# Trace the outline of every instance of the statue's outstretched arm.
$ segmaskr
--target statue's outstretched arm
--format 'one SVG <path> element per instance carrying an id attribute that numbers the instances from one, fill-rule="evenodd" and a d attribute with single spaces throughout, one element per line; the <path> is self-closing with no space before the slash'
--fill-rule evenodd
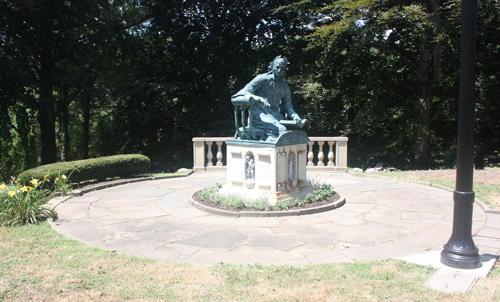
<path id="1" fill-rule="evenodd" d="M 250 82 L 241 90 L 236 94 L 232 96 L 231 100 L 233 105 L 252 106 L 255 102 L 259 102 L 266 107 L 269 107 L 270 105 L 267 99 L 263 97 L 256 95 L 255 94 L 263 83 L 261 76 L 257 76 Z"/>

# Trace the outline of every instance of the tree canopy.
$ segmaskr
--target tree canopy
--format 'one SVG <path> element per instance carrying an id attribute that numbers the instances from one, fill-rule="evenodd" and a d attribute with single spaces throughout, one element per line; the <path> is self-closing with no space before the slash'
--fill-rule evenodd
<path id="1" fill-rule="evenodd" d="M 26 1 L 0 1 L 0 176 L 4 181 L 28 168 L 52 162 L 125 153 L 142 153 L 151 156 L 154 170 L 166 171 L 192 165 L 191 138 L 195 136 L 229 136 L 233 134 L 231 96 L 256 75 L 265 71 L 267 64 L 278 55 L 285 55 L 291 63 L 287 79 L 292 90 L 295 109 L 310 120 L 309 135 L 349 136 L 349 166 L 368 166 L 380 162 L 400 168 L 426 168 L 453 167 L 456 156 L 460 28 L 460 1 L 419 1 L 344 0 L 330 1 L 305 0 L 292 2 L 283 0 L 201 1 L 182 0 L 162 1 L 135 0 L 63 1 L 44 0 Z M 478 1 L 475 137 L 476 167 L 483 167 L 490 159 L 500 156 L 500 52 L 500 2 L 493 0 Z"/>

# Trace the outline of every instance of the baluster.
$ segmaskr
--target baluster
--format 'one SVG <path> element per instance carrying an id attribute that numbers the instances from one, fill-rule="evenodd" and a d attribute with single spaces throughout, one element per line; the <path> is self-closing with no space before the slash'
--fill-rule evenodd
<path id="1" fill-rule="evenodd" d="M 193 168 L 200 171 L 204 171 L 205 169 L 205 139 L 203 138 L 196 137 L 192 139 L 193 141 L 193 164 L 194 162 Z"/>
<path id="2" fill-rule="evenodd" d="M 222 152 L 221 147 L 223 143 L 221 140 L 220 142 L 216 142 L 216 143 L 218 147 L 217 157 L 217 161 L 216 165 L 219 166 L 223 166 L 222 159 L 223 159 L 223 155 Z"/>
<path id="3" fill-rule="evenodd" d="M 314 161 L 313 163 L 314 157 L 313 149 L 314 141 L 309 141 L 308 144 L 309 151 L 308 154 L 308 161 L 307 166 L 314 166 Z"/>
<path id="4" fill-rule="evenodd" d="M 318 166 L 323 166 L 325 165 L 323 161 L 324 157 L 323 149 L 324 141 L 318 141 L 319 148 L 318 159 Z"/>
<path id="5" fill-rule="evenodd" d="M 212 148 L 213 142 L 211 141 L 206 141 L 207 147 L 208 145 L 207 152 L 207 166 L 213 166 L 213 162 L 212 161 L 213 155 L 211 150 Z"/>
<path id="6" fill-rule="evenodd" d="M 327 165 L 330 166 L 335 166 L 334 161 L 333 163 L 334 155 L 333 146 L 335 143 L 335 141 L 328 141 L 329 146 L 329 150 L 328 157 L 329 160 Z"/>

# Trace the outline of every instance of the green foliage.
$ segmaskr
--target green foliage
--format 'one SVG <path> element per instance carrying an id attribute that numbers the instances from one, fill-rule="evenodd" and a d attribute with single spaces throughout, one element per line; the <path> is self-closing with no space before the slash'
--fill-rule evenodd
<path id="1" fill-rule="evenodd" d="M 207 200 L 211 200 L 215 203 L 217 203 L 216 200 L 219 200 L 216 197 L 218 194 L 219 189 L 222 188 L 222 185 L 218 184 L 216 184 L 216 186 L 203 189 L 199 194 L 201 200 L 203 201 Z"/>
<path id="2" fill-rule="evenodd" d="M 40 166 L 36 168 L 24 171 L 18 176 L 21 183 L 27 183 L 33 178 L 37 179 L 46 176 L 51 179 L 57 179 L 60 174 L 69 175 L 69 179 L 73 182 L 79 182 L 91 180 L 102 180 L 111 177 L 122 177 L 146 173 L 149 169 L 150 161 L 146 156 L 137 154 L 120 155 L 96 158 L 84 160 L 65 162 Z"/>
<path id="3" fill-rule="evenodd" d="M 21 171 L 51 162 L 121 154 L 143 153 L 151 159 L 151 170 L 158 172 L 174 171 L 192 164 L 192 136 L 229 136 L 233 134 L 233 110 L 229 98 L 258 73 L 264 72 L 268 62 L 277 55 L 285 55 L 291 63 L 287 75 L 295 110 L 310 122 L 306 129 L 310 136 L 349 136 L 349 166 L 373 165 L 381 161 L 399 168 L 448 167 L 455 165 L 457 133 L 460 23 L 460 1 L 381 1 L 377 0 L 337 1 L 271 1 L 249 0 L 213 4 L 201 1 L 72 1 L 59 2 L 35 1 L 0 1 L 1 36 L 0 55 L 0 176 L 5 181 Z M 500 7 L 497 0 L 478 1 L 477 42 L 475 148 L 476 167 L 482 167 L 485 158 L 497 153 L 500 139 L 499 74 L 499 39 Z"/>
<path id="4" fill-rule="evenodd" d="M 305 57 L 313 62 L 308 69 L 303 70 L 306 76 L 297 80 L 296 92 L 311 120 L 309 135 L 341 135 L 349 137 L 349 166 L 367 166 L 382 162 L 401 168 L 452 167 L 456 158 L 456 147 L 458 104 L 457 100 L 458 94 L 460 23 L 460 1 L 408 1 L 398 2 L 366 0 L 321 2 L 308 0 L 285 6 L 283 10 L 309 17 L 314 32 L 306 37 L 308 44 Z M 497 1 L 481 1 L 478 5 L 478 65 L 476 81 L 476 166 L 482 166 L 485 158 L 493 153 L 500 140 L 498 126 L 492 119 L 499 118 L 498 85 L 494 88 L 490 84 L 498 81 L 498 45 L 492 41 L 498 39 L 499 31 L 494 29 L 499 17 L 500 7 Z"/>
<path id="5" fill-rule="evenodd" d="M 59 176 L 54 179 L 53 189 L 55 192 L 59 192 L 62 196 L 65 196 L 67 192 L 71 190 L 72 189 L 72 185 L 70 180 L 69 179 L 70 176 L 71 178 L 71 172 L 69 176 L 69 177 L 65 175 L 60 173 Z"/>
<path id="6" fill-rule="evenodd" d="M 307 204 L 314 204 L 317 202 L 324 200 L 329 197 L 335 194 L 335 192 L 330 184 L 325 184 L 327 183 L 320 184 L 319 182 L 317 183 L 312 184 L 313 192 L 309 194 L 305 197 L 301 199 L 296 199 L 292 201 L 293 206 L 297 207 L 301 207 Z"/>
<path id="7" fill-rule="evenodd" d="M 347 2 L 341 1 L 321 9 L 333 19 L 318 27 L 315 33 L 310 36 L 310 47 L 327 49 L 319 59 L 319 69 L 321 74 L 318 78 L 319 83 L 327 89 L 333 91 L 333 96 L 322 101 L 328 113 L 335 114 L 328 119 L 337 123 L 341 134 L 349 137 L 349 144 L 353 151 L 351 161 L 358 165 L 358 158 L 362 160 L 361 164 L 377 159 L 400 164 L 404 163 L 410 154 L 414 159 L 425 155 L 420 147 L 426 148 L 427 141 L 421 141 L 422 135 L 419 130 L 428 131 L 425 121 L 425 115 L 429 109 L 420 94 L 422 80 L 416 71 L 421 69 L 422 54 L 421 50 L 427 39 L 432 39 L 431 22 L 428 15 L 422 6 L 364 1 Z M 333 107 L 335 102 L 341 102 L 342 107 Z"/>
<path id="8" fill-rule="evenodd" d="M 217 204 L 222 204 L 238 208 L 249 207 L 254 208 L 260 211 L 268 211 L 270 208 L 268 201 L 265 197 L 258 198 L 252 201 L 248 201 L 239 195 L 233 194 L 220 194 L 219 190 L 222 186 L 218 184 L 214 187 L 206 188 L 199 193 L 200 200 L 209 200 Z M 278 201 L 275 206 L 279 211 L 287 210 L 291 207 L 301 207 L 307 204 L 312 204 L 324 200 L 336 193 L 335 192 L 330 184 L 315 182 L 310 185 L 312 185 L 313 191 L 305 197 L 301 199 Z"/>
<path id="9" fill-rule="evenodd" d="M 289 210 L 288 209 L 290 206 L 291 205 L 289 201 L 277 201 L 276 206 L 277 209 L 281 211 L 285 210 Z"/>
<path id="10" fill-rule="evenodd" d="M 21 172 L 19 164 L 22 164 L 22 154 L 21 156 L 22 148 L 18 144 L 18 139 L 17 135 L 10 135 L 5 138 L 0 137 L 0 181 L 7 181 L 7 180 Z"/>
<path id="11" fill-rule="evenodd" d="M 322 183 L 318 181 L 309 181 L 313 190 L 311 193 L 300 199 L 296 199 L 290 202 L 290 206 L 298 207 L 302 207 L 307 204 L 314 204 L 317 202 L 324 200 L 329 197 L 335 194 L 335 192 L 330 184 Z"/>
<path id="12" fill-rule="evenodd" d="M 476 168 L 484 168 L 485 161 L 492 155 L 499 155 L 500 151 L 500 122 L 500 94 L 499 90 L 500 72 L 500 60 L 494 58 L 500 58 L 500 31 L 497 26 L 500 22 L 500 3 L 497 1 L 478 1 L 477 14 L 477 39 L 476 60 L 477 64 L 476 71 L 475 112 L 475 164 Z"/>
<path id="13" fill-rule="evenodd" d="M 209 200 L 216 204 L 221 204 L 230 206 L 239 209 L 246 207 L 250 207 L 262 211 L 268 210 L 270 208 L 267 199 L 263 197 L 256 199 L 252 201 L 248 201 L 243 197 L 237 194 L 223 194 L 219 193 L 219 189 L 223 187 L 219 184 L 215 185 L 217 186 L 206 188 L 199 193 L 200 199 L 204 201 Z"/>
<path id="14" fill-rule="evenodd" d="M 246 201 L 242 196 L 235 194 L 226 194 L 228 195 L 222 197 L 221 203 L 227 205 L 231 206 L 238 209 L 243 208 L 246 206 Z"/>
<path id="15" fill-rule="evenodd" d="M 36 154 L 36 140 L 37 130 L 34 122 L 34 118 L 23 104 L 17 103 L 11 107 L 8 111 L 7 117 L 9 122 L 9 126 L 2 135 L 0 133 L 0 181 L 6 182 L 17 175 L 21 172 L 36 165 L 38 156 Z"/>
<path id="16" fill-rule="evenodd" d="M 46 174 L 42 179 L 34 178 L 30 180 L 29 185 L 24 185 L 17 180 L 11 184 L 0 184 L 0 226 L 4 225 L 7 226 L 33 224 L 50 217 L 54 218 L 57 217 L 57 213 L 45 204 L 53 197 L 56 192 L 60 192 L 64 196 L 69 188 L 67 178 L 64 174 L 60 174 L 52 181 Z M 43 188 L 46 183 L 49 183 L 50 189 Z"/>
<path id="17" fill-rule="evenodd" d="M 256 209 L 260 211 L 268 211 L 270 208 L 267 198 L 263 197 L 260 197 L 251 202 L 248 206 Z"/>

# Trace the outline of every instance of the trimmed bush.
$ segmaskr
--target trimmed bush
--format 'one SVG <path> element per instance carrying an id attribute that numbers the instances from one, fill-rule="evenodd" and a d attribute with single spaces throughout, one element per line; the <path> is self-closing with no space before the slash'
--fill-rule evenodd
<path id="1" fill-rule="evenodd" d="M 56 163 L 41 166 L 25 171 L 18 175 L 19 182 L 25 184 L 34 179 L 43 179 L 47 174 L 49 179 L 55 179 L 61 175 L 66 175 L 73 183 L 77 183 L 90 180 L 103 180 L 112 177 L 125 177 L 144 173 L 148 172 L 150 164 L 150 159 L 143 155 L 133 154 L 127 155 L 119 155 L 82 160 Z"/>

